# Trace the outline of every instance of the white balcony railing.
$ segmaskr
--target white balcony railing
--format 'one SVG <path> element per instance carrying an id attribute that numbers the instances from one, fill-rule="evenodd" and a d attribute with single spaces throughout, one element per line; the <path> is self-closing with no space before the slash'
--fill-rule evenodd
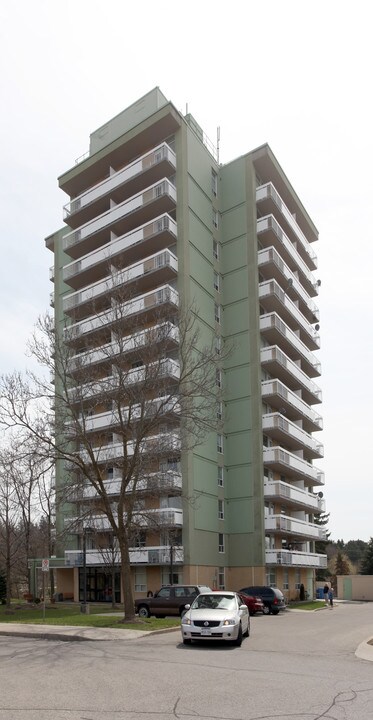
<path id="1" fill-rule="evenodd" d="M 277 431 L 289 437 L 289 441 L 293 440 L 300 447 L 308 448 L 315 456 L 323 457 L 324 453 L 323 445 L 297 425 L 289 420 L 280 413 L 271 413 L 267 414 L 264 414 L 262 420 L 262 428 L 264 433 L 271 435 L 271 431 Z"/>
<path id="2" fill-rule="evenodd" d="M 141 444 L 141 452 L 154 455 L 164 455 L 166 452 L 179 454 L 181 449 L 181 442 L 179 434 L 175 433 L 165 433 L 146 437 Z M 120 460 L 123 456 L 123 444 L 119 442 L 101 446 L 97 448 L 93 448 L 93 455 L 96 462 L 100 464 L 106 464 L 115 460 Z M 91 461 L 90 457 L 86 451 L 82 450 L 79 454 L 79 458 L 88 465 Z M 134 443 L 128 440 L 126 448 L 128 456 L 132 456 L 134 452 Z M 67 462 L 68 468 L 71 463 Z"/>
<path id="3" fill-rule="evenodd" d="M 263 461 L 266 466 L 276 465 L 285 469 L 289 475 L 302 478 L 310 482 L 315 485 L 324 485 L 324 472 L 305 460 L 287 451 L 280 447 L 276 446 L 277 447 L 264 448 L 263 453 Z"/>
<path id="4" fill-rule="evenodd" d="M 309 285 L 316 287 L 317 283 L 316 279 L 310 271 L 303 259 L 296 249 L 295 245 L 290 240 L 284 232 L 277 221 L 274 216 L 270 214 L 257 220 L 257 235 L 272 230 L 282 245 L 289 256 L 291 257 Z"/>
<path id="5" fill-rule="evenodd" d="M 309 257 L 314 267 L 317 268 L 317 258 L 316 254 L 310 246 L 309 242 L 292 214 L 282 199 L 272 182 L 268 182 L 268 183 L 257 188 L 256 193 L 256 201 L 259 202 L 270 197 L 277 206 L 294 233 L 296 237 Z"/>
<path id="6" fill-rule="evenodd" d="M 285 385 L 278 380 L 268 380 L 262 382 L 262 398 L 265 399 L 274 396 L 278 396 L 286 403 L 293 407 L 302 416 L 306 418 L 316 427 L 321 430 L 323 426 L 322 417 L 317 413 L 297 395 L 286 387 Z"/>
<path id="7" fill-rule="evenodd" d="M 313 300 L 311 299 L 301 283 L 281 257 L 277 251 L 273 246 L 271 247 L 262 249 L 258 251 L 258 267 L 262 269 L 265 265 L 274 264 L 281 275 L 288 286 L 290 280 L 292 289 L 315 317 L 315 320 L 319 320 L 319 310 Z M 316 283 L 315 289 L 318 293 L 318 286 Z"/>
<path id="8" fill-rule="evenodd" d="M 268 532 L 276 532 L 290 534 L 314 540 L 326 540 L 326 530 L 318 525 L 283 515 L 270 515 L 265 518 L 265 530 Z"/>
<path id="9" fill-rule="evenodd" d="M 317 494 L 302 490 L 283 481 L 270 481 L 264 483 L 264 497 L 267 499 L 273 499 L 286 500 L 295 505 L 303 507 L 316 513 L 320 513 L 325 512 L 325 500 Z"/>
<path id="10" fill-rule="evenodd" d="M 298 308 L 275 280 L 269 280 L 259 284 L 259 301 L 269 298 L 275 297 L 280 302 L 284 309 L 291 317 L 296 324 L 302 328 L 305 333 L 318 349 L 320 346 L 320 338 L 316 331 Z"/>
<path id="11" fill-rule="evenodd" d="M 142 564 L 159 565 L 170 564 L 171 559 L 169 546 L 148 546 L 150 547 L 131 548 L 129 552 L 131 564 Z M 86 551 L 86 562 L 87 566 L 107 566 L 113 557 L 113 550 L 109 547 L 107 548 Z M 65 566 L 70 567 L 82 567 L 84 562 L 82 550 L 67 550 L 64 555 L 65 559 Z M 177 546 L 173 546 L 172 551 L 172 560 L 174 564 L 179 564 L 184 562 L 184 551 L 183 547 Z M 119 550 L 115 550 L 114 561 L 119 566 L 121 558 Z"/>
<path id="12" fill-rule="evenodd" d="M 271 312 L 260 316 L 259 320 L 261 333 L 275 331 L 287 341 L 304 359 L 319 375 L 320 371 L 320 363 L 316 357 L 280 317 L 276 312 Z M 315 336 L 315 341 L 320 336 Z"/>
<path id="13" fill-rule="evenodd" d="M 282 565 L 296 567 L 322 568 L 326 568 L 328 563 L 327 556 L 322 554 L 302 552 L 286 550 L 265 550 L 265 559 L 266 565 Z"/>
<path id="14" fill-rule="evenodd" d="M 63 250 L 67 251 L 75 245 L 103 230 L 110 228 L 111 225 L 122 220 L 127 216 L 152 202 L 166 196 L 168 196 L 176 204 L 176 188 L 166 177 L 163 180 L 154 184 L 123 202 L 116 205 L 92 220 L 86 223 L 79 228 L 63 236 Z"/>
<path id="15" fill-rule="evenodd" d="M 172 304 L 176 310 L 179 304 L 179 297 L 178 292 L 171 286 L 166 284 L 151 291 L 143 294 L 122 304 L 119 309 L 112 309 L 101 312 L 87 318 L 81 321 L 70 325 L 64 329 L 65 341 L 72 341 L 80 337 L 96 331 L 103 331 L 104 328 L 115 322 L 125 322 L 126 318 L 149 311 L 163 304 Z"/>
<path id="16" fill-rule="evenodd" d="M 72 214 L 77 212 L 131 180 L 145 171 L 165 160 L 167 160 L 174 169 L 176 169 L 176 155 L 166 143 L 163 143 L 120 170 L 114 173 L 104 180 L 72 200 L 64 206 L 64 219 L 67 220 Z"/>
<path id="17" fill-rule="evenodd" d="M 301 386 L 307 390 L 312 395 L 313 395 L 316 401 L 321 402 L 322 398 L 322 391 L 299 367 L 296 363 L 291 360 L 278 346 L 274 345 L 274 346 L 265 347 L 261 349 L 261 364 L 264 365 L 268 363 L 275 362 L 282 366 L 285 370 L 297 380 Z"/>
<path id="18" fill-rule="evenodd" d="M 103 279 L 97 282 L 87 286 L 82 290 L 64 296 L 63 301 L 63 308 L 65 312 L 77 307 L 85 303 L 96 301 L 101 297 L 110 295 L 113 290 L 117 291 L 123 286 L 135 281 L 139 281 L 143 277 L 148 274 L 168 267 L 176 276 L 178 269 L 178 261 L 176 256 L 169 250 L 164 250 L 146 258 L 140 262 L 134 264 L 122 271 L 116 272 L 107 276 Z"/>
<path id="19" fill-rule="evenodd" d="M 180 472 L 168 471 L 160 472 L 150 473 L 143 477 L 136 482 L 136 492 L 143 493 L 150 492 L 154 493 L 165 492 L 179 492 L 182 488 L 182 476 Z M 104 481 L 105 492 L 112 497 L 118 496 L 122 485 L 122 480 L 114 475 L 113 479 Z M 82 487 L 78 486 L 75 494 L 75 498 L 94 499 L 98 497 L 98 493 L 92 485 Z M 130 493 L 133 491 L 134 483 L 130 482 L 126 488 L 126 492 Z"/>
<path id="20" fill-rule="evenodd" d="M 183 511 L 178 508 L 173 508 L 167 507 L 140 511 L 133 515 L 133 521 L 136 526 L 145 527 L 171 526 L 176 527 L 182 527 L 183 523 Z M 94 532 L 105 532 L 110 531 L 112 527 L 107 517 L 103 515 L 94 515 L 89 518 L 89 524 Z M 65 526 L 72 533 L 81 534 L 81 525 L 78 518 L 65 518 Z M 113 512 L 114 520 L 118 520 L 117 516 Z"/>

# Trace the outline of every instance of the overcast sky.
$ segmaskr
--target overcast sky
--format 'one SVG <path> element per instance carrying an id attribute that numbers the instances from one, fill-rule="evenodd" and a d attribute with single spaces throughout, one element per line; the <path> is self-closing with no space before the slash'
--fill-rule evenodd
<path id="1" fill-rule="evenodd" d="M 324 432 L 318 435 L 325 447 L 325 459 L 315 464 L 326 472 L 325 492 L 332 540 L 368 539 L 373 535 L 372 464 L 366 453 L 372 445 L 372 346 L 373 224 L 371 214 L 373 153 L 372 66 L 372 17 L 369 1 L 303 0 L 234 1 L 206 0 L 183 2 L 162 0 L 131 3 L 124 0 L 18 0 L 2 2 L 0 12 L 1 104 L 0 235 L 2 252 L 0 294 L 1 353 L 0 372 L 26 368 L 25 345 L 37 316 L 49 307 L 51 253 L 45 249 L 44 238 L 62 225 L 62 206 L 67 198 L 58 188 L 57 177 L 88 149 L 90 133 L 157 85 L 183 114 L 187 106 L 213 142 L 219 125 L 221 129 L 220 160 L 224 163 L 267 141 L 321 233 L 316 247 L 321 285 L 319 296 L 322 376 Z"/>

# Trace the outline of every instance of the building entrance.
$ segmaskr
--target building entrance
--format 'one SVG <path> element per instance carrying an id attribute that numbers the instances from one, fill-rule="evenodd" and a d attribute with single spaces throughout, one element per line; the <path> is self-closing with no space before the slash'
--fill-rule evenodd
<path id="1" fill-rule="evenodd" d="M 113 577 L 111 572 L 106 572 L 100 567 L 90 567 L 86 569 L 86 578 L 87 582 L 86 589 L 86 598 L 88 603 L 93 602 L 112 602 L 113 592 Z M 120 571 L 114 573 L 114 595 L 116 603 L 120 603 Z M 79 568 L 79 601 L 83 602 L 84 573 L 82 568 Z"/>

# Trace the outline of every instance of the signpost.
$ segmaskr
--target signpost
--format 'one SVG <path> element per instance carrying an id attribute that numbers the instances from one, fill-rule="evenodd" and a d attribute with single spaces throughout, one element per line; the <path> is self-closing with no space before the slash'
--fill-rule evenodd
<path id="1" fill-rule="evenodd" d="M 43 581 L 42 585 L 43 589 L 43 622 L 45 622 L 45 573 L 49 572 L 49 560 L 47 557 L 46 559 L 42 559 L 42 575 Z"/>

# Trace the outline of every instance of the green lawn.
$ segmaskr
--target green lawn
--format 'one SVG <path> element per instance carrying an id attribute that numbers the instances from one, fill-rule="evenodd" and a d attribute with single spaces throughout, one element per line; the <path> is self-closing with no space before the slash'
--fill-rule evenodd
<path id="1" fill-rule="evenodd" d="M 325 605 L 324 601 L 314 600 L 316 601 L 294 602 L 289 603 L 288 608 L 291 609 L 298 609 L 308 611 L 316 610 L 325 607 Z"/>
<path id="2" fill-rule="evenodd" d="M 134 623 L 123 623 L 123 617 L 116 615 L 112 615 L 113 609 L 107 605 L 90 605 L 90 615 L 80 613 L 80 605 L 73 603 L 58 603 L 51 605 L 46 604 L 45 613 L 45 621 L 43 617 L 43 608 L 42 604 L 37 605 L 13 602 L 9 611 L 6 606 L 0 605 L 0 623 L 25 623 L 55 625 L 61 626 L 65 625 L 125 629 L 147 630 L 151 631 L 180 626 L 180 619 L 137 618 Z M 122 607 L 117 607 L 114 612 L 118 613 L 122 612 Z"/>

